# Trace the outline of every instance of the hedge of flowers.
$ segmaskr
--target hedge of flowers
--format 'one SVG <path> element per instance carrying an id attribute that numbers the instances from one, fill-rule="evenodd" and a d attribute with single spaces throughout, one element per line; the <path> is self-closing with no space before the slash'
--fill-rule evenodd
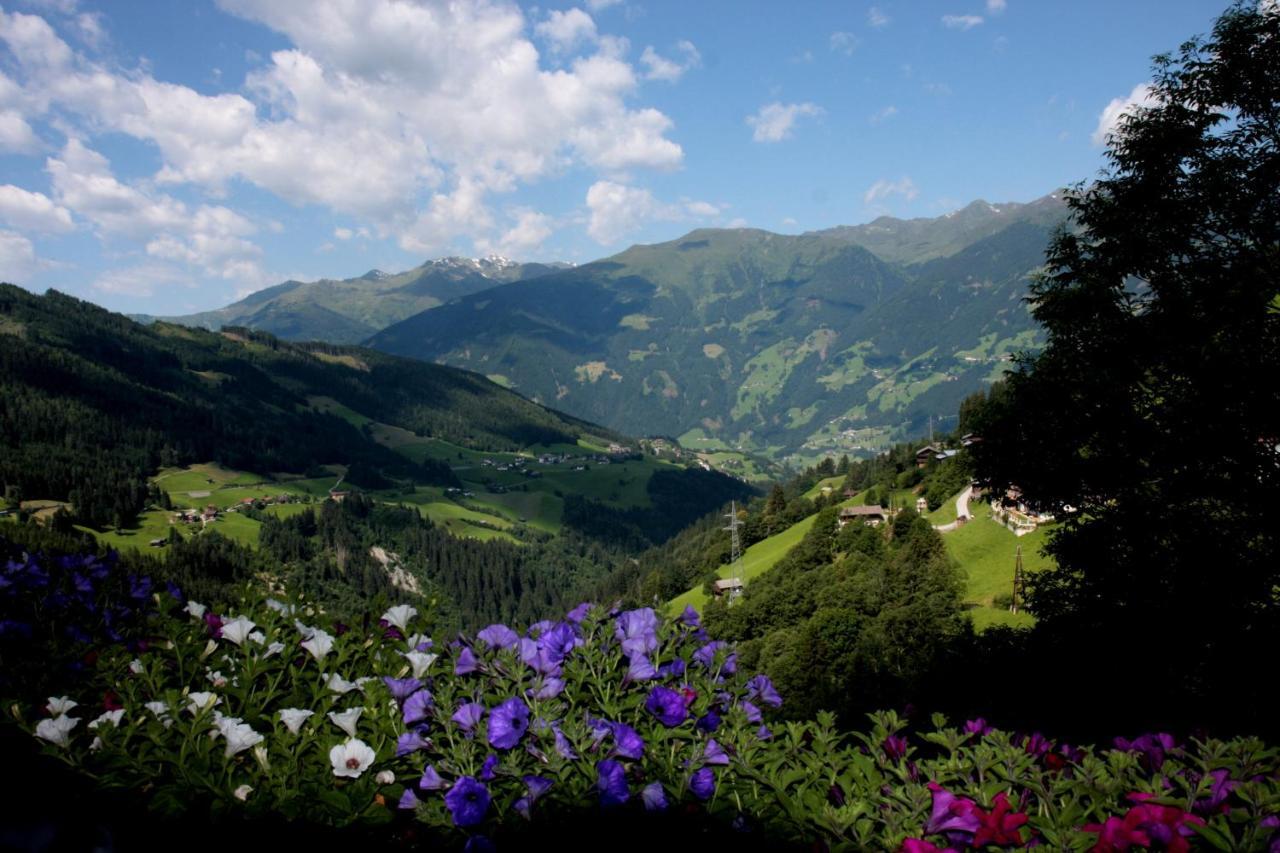
<path id="1" fill-rule="evenodd" d="M 1071 850 L 1280 850 L 1280 756 L 1256 739 L 1177 741 L 1154 733 L 1095 750 L 992 729 L 980 720 L 911 733 L 893 712 L 873 715 L 868 731 L 841 735 L 828 719 L 772 724 L 768 715 L 784 701 L 766 676 L 739 672 L 732 648 L 706 637 L 693 610 L 666 621 L 647 608 L 619 611 L 587 604 L 522 631 L 494 624 L 471 636 L 428 638 L 415 608 L 400 604 L 358 625 L 334 624 L 306 602 L 247 589 L 234 606 L 218 610 L 142 578 L 117 578 L 110 563 L 93 559 L 42 561 L 10 561 L 0 574 L 0 663 L 12 664 L 41 632 L 70 651 L 53 670 L 64 675 L 65 695 L 7 697 L 11 720 L 40 741 L 48 753 L 106 786 L 141 791 L 156 812 L 279 817 L 335 826 L 420 822 L 444 842 L 481 847 L 537 824 L 555 825 L 587 810 L 635 817 L 647 812 L 697 813 L 758 837 L 818 844 L 820 848 L 924 851 L 1019 848 L 1036 844 Z M 21 690 L 12 677 L 0 689 Z"/>

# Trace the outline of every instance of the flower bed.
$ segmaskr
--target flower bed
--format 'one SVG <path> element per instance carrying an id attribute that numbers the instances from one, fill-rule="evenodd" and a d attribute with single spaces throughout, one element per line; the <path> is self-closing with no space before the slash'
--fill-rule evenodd
<path id="1" fill-rule="evenodd" d="M 646 813 L 691 815 L 762 838 L 840 848 L 920 851 L 1048 845 L 1056 849 L 1280 850 L 1278 752 L 1253 739 L 1176 742 L 1168 735 L 1146 735 L 1099 750 L 994 730 L 978 719 L 956 728 L 937 718 L 931 731 L 908 732 L 895 713 L 876 714 L 867 732 L 838 734 L 827 717 L 804 723 L 771 724 L 767 715 L 783 701 L 766 676 L 739 672 L 732 648 L 706 637 L 692 611 L 666 622 L 648 608 L 619 612 L 587 604 L 521 632 L 495 624 L 470 637 L 432 638 L 420 633 L 420 614 L 403 604 L 359 625 L 334 625 L 304 602 L 248 590 L 232 607 L 216 611 L 144 578 L 120 578 L 106 561 L 11 561 L 0 576 L 0 653 L 11 720 L 41 741 L 46 752 L 107 787 L 141 792 L 155 813 L 296 819 L 323 826 L 416 825 L 445 844 L 484 846 L 541 826 L 567 825 L 587 812 L 636 819 Z M 51 698 L 31 697 L 35 685 L 61 687 Z"/>

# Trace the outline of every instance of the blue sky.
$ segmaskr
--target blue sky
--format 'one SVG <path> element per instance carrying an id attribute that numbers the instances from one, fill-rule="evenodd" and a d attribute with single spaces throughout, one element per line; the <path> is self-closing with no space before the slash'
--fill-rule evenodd
<path id="1" fill-rule="evenodd" d="M 937 216 L 976 199 L 1024 202 L 1099 172 L 1105 131 L 1150 78 L 1150 58 L 1208 30 L 1225 5 L 1199 0 L 1053 1 L 1049 0 L 878 0 L 874 3 L 584 0 L 579 4 L 370 0 L 126 0 L 1 0 L 0 5 L 0 278 L 38 291 L 53 287 L 122 311 L 164 314 L 209 309 L 288 278 L 352 277 L 373 268 L 396 271 L 448 254 L 585 262 L 637 243 L 671 239 L 695 227 L 756 227 L 787 233 L 863 222 L 882 215 Z"/>

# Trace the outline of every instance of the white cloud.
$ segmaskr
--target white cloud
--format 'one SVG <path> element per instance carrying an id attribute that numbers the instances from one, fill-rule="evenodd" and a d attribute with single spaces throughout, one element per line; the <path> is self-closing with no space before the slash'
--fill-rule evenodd
<path id="1" fill-rule="evenodd" d="M 919 194 L 918 188 L 910 177 L 904 176 L 897 181 L 890 181 L 886 179 L 879 180 L 868 189 L 864 195 L 864 204 L 872 205 L 885 200 L 891 196 L 897 195 L 908 201 L 914 200 Z"/>
<path id="2" fill-rule="evenodd" d="M 535 33 L 547 41 L 555 52 L 571 52 L 579 43 L 591 43 L 597 40 L 597 30 L 593 18 L 581 9 L 575 7 L 567 10 L 552 10 L 543 21 L 538 23 L 534 29 Z"/>
<path id="3" fill-rule="evenodd" d="M 859 40 L 853 33 L 845 31 L 836 31 L 831 34 L 829 38 L 830 49 L 835 52 L 839 52 L 849 56 L 853 54 L 859 44 Z"/>
<path id="4" fill-rule="evenodd" d="M 887 15 L 878 7 L 873 6 L 869 8 L 867 15 L 868 25 L 874 28 L 882 28 L 887 26 L 891 21 L 890 17 Z"/>
<path id="5" fill-rule="evenodd" d="M 11 226 L 25 231 L 48 232 L 64 232 L 72 230 L 73 225 L 70 213 L 66 208 L 58 206 L 46 196 L 38 192 L 31 192 L 13 185 L 0 185 L 0 219 Z"/>
<path id="6" fill-rule="evenodd" d="M 604 9 L 614 6 L 621 2 L 621 0 L 586 0 L 586 5 L 594 12 L 598 12 Z"/>
<path id="7" fill-rule="evenodd" d="M 543 19 L 548 37 L 593 46 L 561 67 L 549 67 L 530 38 L 531 24 L 516 4 L 474 1 L 422 4 L 386 0 L 217 0 L 223 10 L 267 26 L 289 42 L 253 71 L 239 92 L 212 95 L 154 78 L 145 67 L 125 74 L 74 51 L 38 16 L 0 12 L 0 37 L 11 51 L 22 98 L 16 106 L 0 100 L 0 137 L 0 144 L 36 150 L 30 121 L 56 115 L 72 135 L 89 140 L 102 133 L 118 132 L 156 145 L 162 164 L 153 181 L 216 195 L 238 180 L 246 182 L 295 205 L 317 204 L 335 213 L 362 219 L 379 235 L 416 250 L 462 239 L 499 243 L 510 229 L 488 211 L 491 198 L 578 166 L 612 178 L 636 169 L 674 169 L 682 163 L 683 149 L 668 137 L 674 125 L 661 111 L 628 103 L 638 90 L 638 70 L 626 61 L 626 41 L 600 34 L 586 12 L 572 9 Z M 161 195 L 109 179 L 78 182 L 63 153 L 65 193 L 81 196 L 99 233 L 138 233 L 163 227 L 176 216 Z M 697 52 L 681 44 L 676 58 L 653 57 L 689 67 Z M 639 69 L 665 80 L 671 71 L 659 62 Z M 141 217 L 146 228 L 127 227 Z"/>
<path id="8" fill-rule="evenodd" d="M 26 237 L 11 231 L 0 230 L 0 281 L 16 283 L 30 275 L 36 270 L 38 263 L 33 244 Z"/>
<path id="9" fill-rule="evenodd" d="M 701 57 L 696 47 L 689 40 L 682 40 L 675 45 L 679 57 L 671 59 L 660 56 L 650 45 L 645 48 L 640 58 L 641 63 L 646 66 L 645 79 L 675 82 L 687 71 L 700 65 Z"/>
<path id="10" fill-rule="evenodd" d="M 982 24 L 984 20 L 982 16 L 968 14 L 970 15 L 946 15 L 942 16 L 941 21 L 944 26 L 951 29 L 957 29 L 962 31 L 966 31 Z"/>
<path id="11" fill-rule="evenodd" d="M 31 127 L 16 110 L 0 110 L 0 152 L 17 153 L 32 153 L 39 150 L 40 142 Z"/>
<path id="12" fill-rule="evenodd" d="M 1007 6 L 1007 0 L 986 0 L 986 11 L 990 14 L 995 15 L 1000 14 L 1006 10 Z"/>
<path id="13" fill-rule="evenodd" d="M 527 258 L 540 249 L 542 245 L 554 232 L 553 219 L 546 214 L 526 208 L 515 211 L 515 224 L 500 236 L 496 244 L 491 245 L 481 242 L 477 247 L 482 251 L 493 252 L 506 257 Z"/>
<path id="14" fill-rule="evenodd" d="M 194 283 L 191 278 L 179 269 L 167 265 L 157 264 L 145 264 L 137 266 L 111 270 L 98 277 L 92 284 L 93 289 L 106 294 L 139 298 L 152 296 L 158 288 L 171 288 L 175 286 L 192 287 Z"/>
<path id="15" fill-rule="evenodd" d="M 748 227 L 748 220 L 743 217 L 737 217 L 724 224 L 724 227 L 730 229 L 739 229 Z"/>
<path id="16" fill-rule="evenodd" d="M 888 105 L 870 116 L 869 121 L 873 124 L 879 124 L 889 119 L 898 113 L 897 107 L 893 105 Z"/>
<path id="17" fill-rule="evenodd" d="M 745 120 L 753 129 L 753 139 L 757 142 L 777 142 L 790 137 L 795 122 L 802 117 L 815 117 L 822 114 L 824 110 L 810 102 L 785 104 L 778 102 L 763 105 L 755 115 L 750 116 Z"/>
<path id="18" fill-rule="evenodd" d="M 336 227 L 333 232 L 333 235 L 336 239 L 345 241 L 350 239 L 354 236 L 354 232 L 351 229 L 343 227 Z"/>
<path id="19" fill-rule="evenodd" d="M 721 207 L 704 201 L 684 200 L 678 204 L 668 204 L 656 199 L 649 190 L 603 179 L 595 183 L 588 189 L 586 200 L 589 215 L 587 233 L 601 245 L 612 245 L 651 221 L 681 221 L 719 217 Z"/>
<path id="20" fill-rule="evenodd" d="M 1133 114 L 1135 110 L 1151 106 L 1154 102 L 1153 91 L 1149 83 L 1136 85 L 1127 97 L 1112 99 L 1101 113 L 1096 128 L 1091 137 L 1093 144 L 1099 146 L 1106 145 L 1109 137 L 1120 129 L 1123 116 Z"/>

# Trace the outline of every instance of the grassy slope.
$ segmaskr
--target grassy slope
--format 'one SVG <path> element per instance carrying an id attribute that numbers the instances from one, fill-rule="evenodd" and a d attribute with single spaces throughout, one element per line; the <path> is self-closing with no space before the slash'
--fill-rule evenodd
<path id="1" fill-rule="evenodd" d="M 1032 571 L 1052 567 L 1052 561 L 1039 553 L 1048 538 L 1044 527 L 1020 538 L 991 519 L 989 504 L 970 503 L 973 519 L 967 524 L 943 536 L 947 549 L 968 574 L 966 603 L 972 606 L 971 614 L 976 628 L 980 630 L 995 624 L 1023 626 L 1032 624 L 1032 617 L 1024 613 L 1016 614 L 990 606 L 995 595 L 1011 593 L 1016 549 L 1021 546 L 1024 568 Z"/>

